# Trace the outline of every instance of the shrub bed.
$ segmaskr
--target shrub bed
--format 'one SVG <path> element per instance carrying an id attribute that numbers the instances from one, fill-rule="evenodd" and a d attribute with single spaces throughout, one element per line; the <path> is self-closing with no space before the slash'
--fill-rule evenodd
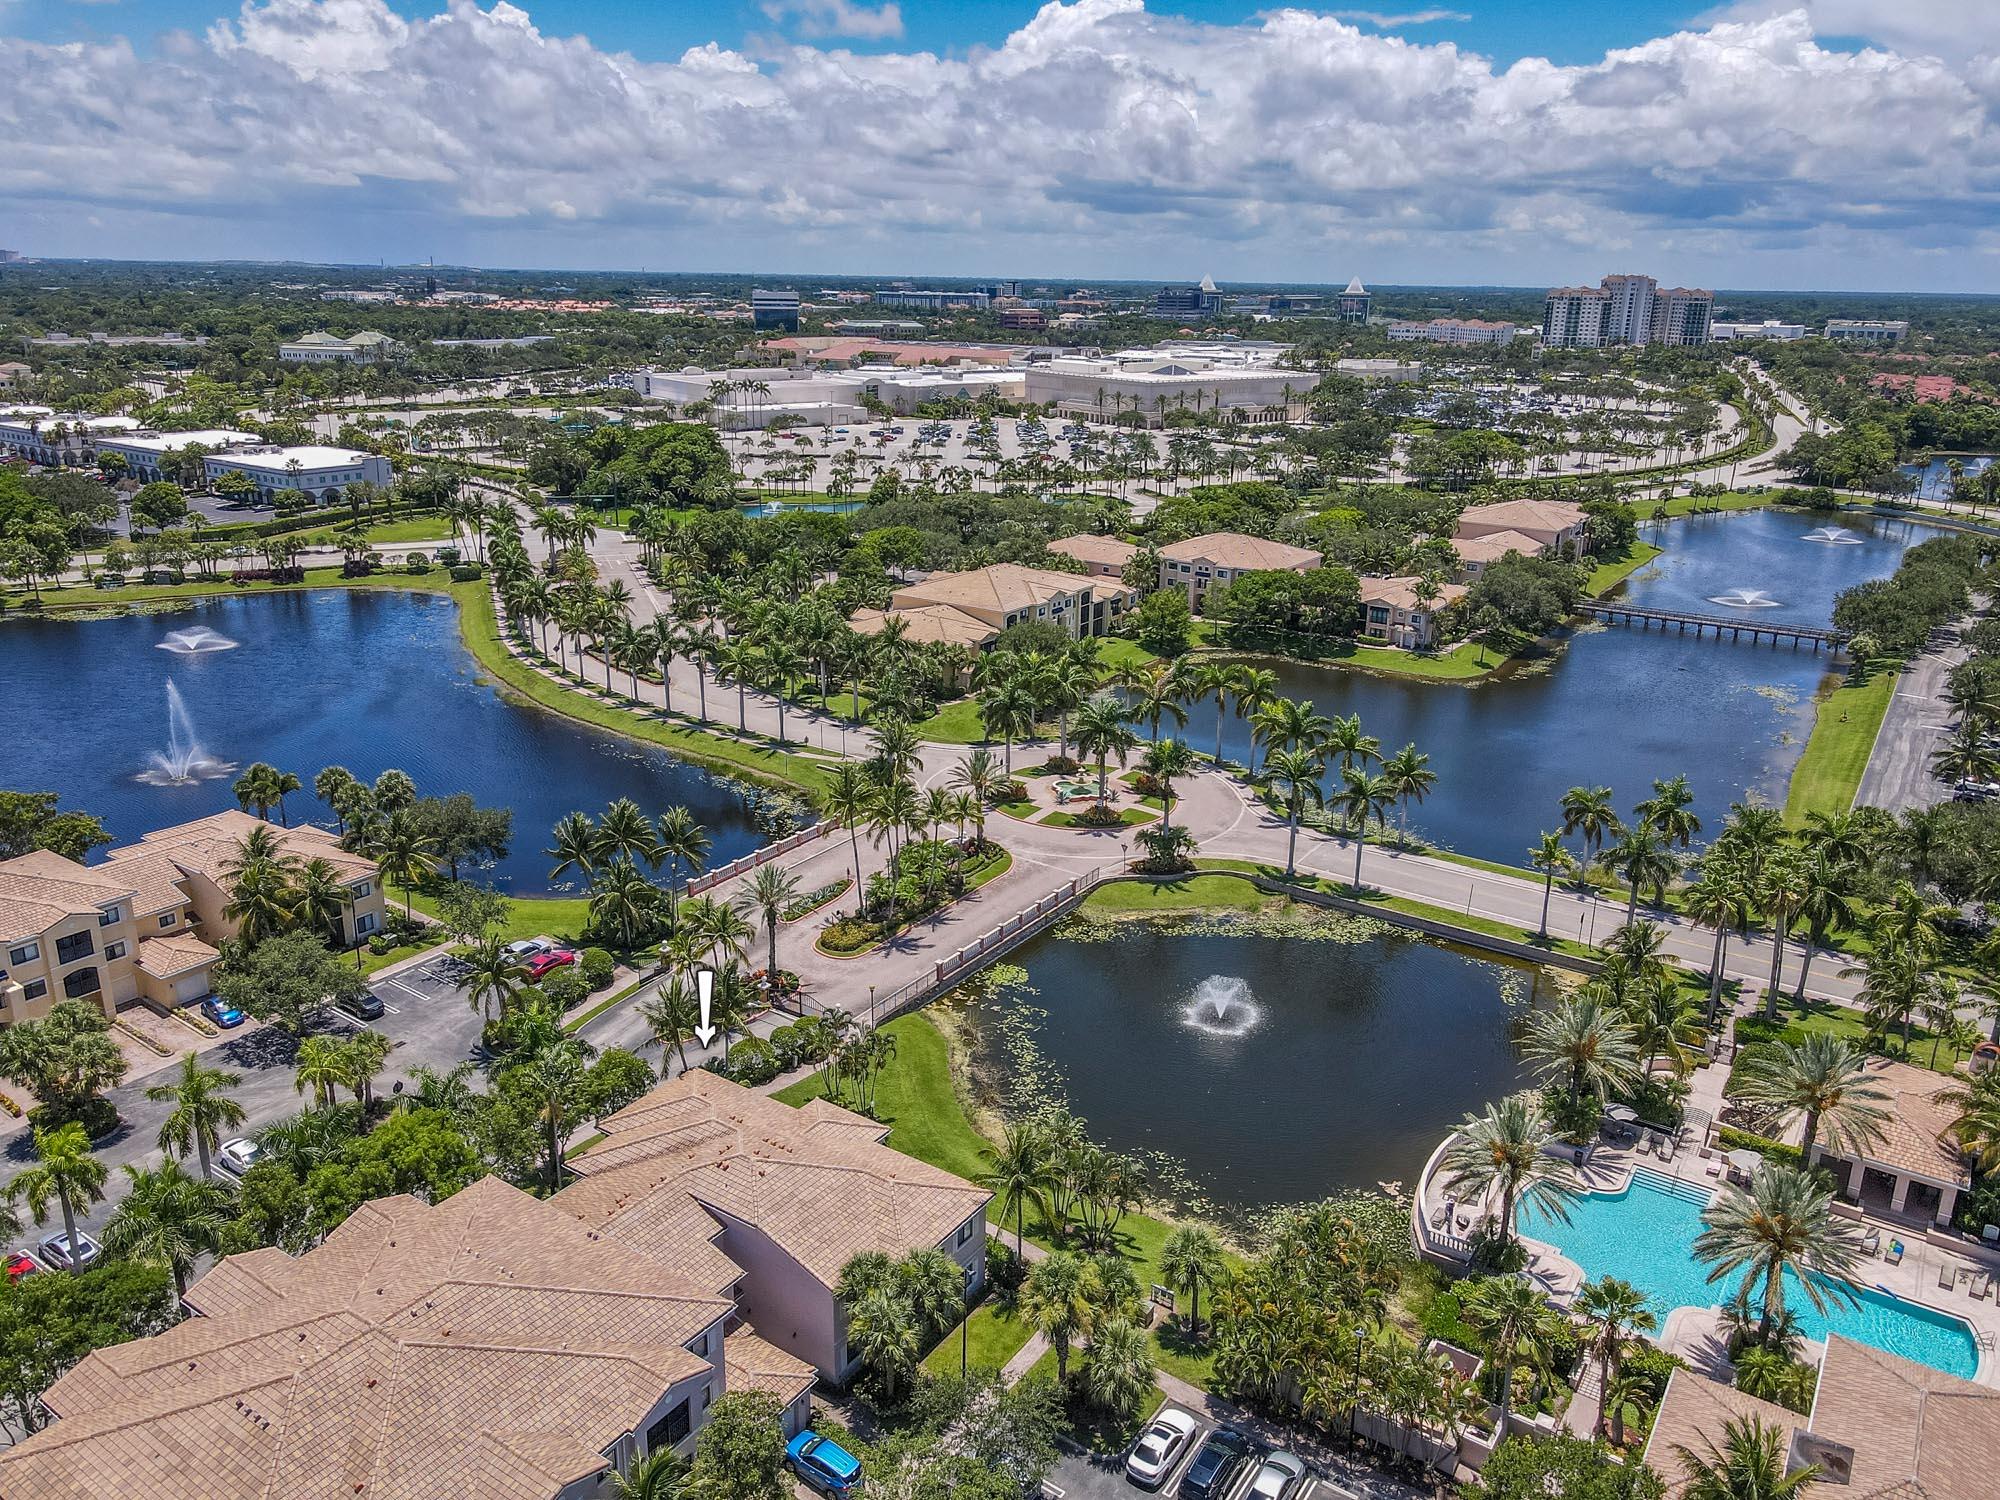
<path id="1" fill-rule="evenodd" d="M 796 921 L 825 906 L 846 892 L 853 885 L 850 877 L 842 877 L 813 891 L 805 893 L 786 905 L 781 912 L 781 919 L 787 923 Z"/>

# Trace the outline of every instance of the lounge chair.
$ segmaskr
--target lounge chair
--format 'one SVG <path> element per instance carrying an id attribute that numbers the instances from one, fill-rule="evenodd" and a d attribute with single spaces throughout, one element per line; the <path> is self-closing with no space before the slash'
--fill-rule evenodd
<path id="1" fill-rule="evenodd" d="M 1678 1140 L 1676 1136 L 1669 1134 L 1661 1137 L 1658 1155 L 1660 1160 L 1670 1164 L 1676 1157 L 1678 1146 Z"/>
<path id="2" fill-rule="evenodd" d="M 1720 1157 L 1712 1156 L 1708 1158 L 1705 1170 L 1706 1175 L 1712 1178 L 1721 1176 L 1723 1168 L 1723 1163 Z"/>
<path id="3" fill-rule="evenodd" d="M 1864 1236 L 1861 1244 L 1862 1254 L 1872 1257 L 1879 1253 L 1881 1242 L 1881 1232 L 1879 1228 L 1870 1227 Z"/>
<path id="4" fill-rule="evenodd" d="M 1938 1286 L 1948 1290 L 1953 1288 L 1957 1278 L 1954 1269 L 1949 1262 L 1940 1262 Z"/>
<path id="5" fill-rule="evenodd" d="M 1439 1206 L 1431 1216 L 1430 1221 L 1430 1227 L 1434 1230 L 1442 1230 L 1446 1225 L 1450 1217 L 1452 1205 L 1447 1202 Z"/>
<path id="6" fill-rule="evenodd" d="M 1888 1251 L 1884 1257 L 1887 1264 L 1892 1265 L 1899 1265 L 1904 1253 L 1904 1243 L 1898 1239 L 1891 1241 Z"/>
<path id="7" fill-rule="evenodd" d="M 1978 1272 L 1973 1275 L 1969 1294 L 1973 1300 L 1984 1300 L 1992 1293 L 1993 1278 L 1990 1273 Z"/>

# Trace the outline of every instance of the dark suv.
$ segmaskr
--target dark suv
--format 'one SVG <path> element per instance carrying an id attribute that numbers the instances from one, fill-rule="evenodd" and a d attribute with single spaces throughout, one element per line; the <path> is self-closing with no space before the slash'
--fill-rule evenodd
<path id="1" fill-rule="evenodd" d="M 1233 1480 L 1255 1451 L 1255 1445 L 1240 1432 L 1228 1427 L 1219 1427 L 1212 1432 L 1198 1449 L 1181 1479 L 1177 1493 L 1185 1500 L 1220 1500 L 1228 1491 Z"/>

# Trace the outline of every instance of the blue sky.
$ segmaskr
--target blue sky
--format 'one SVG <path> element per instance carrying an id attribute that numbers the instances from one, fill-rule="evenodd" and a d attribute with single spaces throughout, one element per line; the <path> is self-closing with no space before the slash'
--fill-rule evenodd
<path id="1" fill-rule="evenodd" d="M 1664 0 L 1378 0 L 1348 9 L 1326 5 L 1301 7 L 1355 19 L 1365 14 L 1393 20 L 1436 13 L 1440 19 L 1391 27 L 1393 33 L 1428 42 L 1449 41 L 1507 64 L 1523 56 L 1542 56 L 1563 64 L 1596 60 L 1609 48 L 1633 45 L 1687 24 L 1709 7 Z M 662 61 L 709 40 L 744 46 L 764 37 L 797 33 L 798 27 L 775 24 L 758 4 L 732 0 L 697 5 L 689 0 L 539 0 L 524 6 L 550 35 L 584 34 L 599 46 Z M 181 28 L 200 31 L 218 17 L 234 15 L 238 5 L 198 0 L 18 0 L 18 34 L 55 42 Z M 846 44 L 865 50 L 914 49 L 957 55 L 976 45 L 996 46 L 1040 8 L 1030 0 L 900 0 L 903 35 L 894 41 L 849 39 Z M 1279 6 L 1227 0 L 1182 0 L 1157 8 L 1200 21 L 1232 25 Z M 437 13 L 444 5 L 403 3 L 396 7 L 410 17 Z"/>
<path id="2" fill-rule="evenodd" d="M 0 112 L 0 245 L 53 256 L 439 261 L 502 266 L 1158 279 L 1554 284 L 1630 268 L 1689 285 L 1976 291 L 2000 285 L 2000 38 L 1988 0 L 1380 0 L 1369 8 L 1278 11 L 1226 0 L 713 0 L 0 0 L 0 50 L 11 70 Z"/>

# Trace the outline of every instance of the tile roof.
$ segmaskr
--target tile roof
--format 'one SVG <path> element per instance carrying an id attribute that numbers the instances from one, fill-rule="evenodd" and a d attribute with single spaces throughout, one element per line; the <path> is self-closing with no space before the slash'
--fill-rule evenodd
<path id="1" fill-rule="evenodd" d="M 1823 1477 L 1804 1487 L 1806 1500 L 1982 1500 L 1996 1493 L 1991 1471 L 2000 1447 L 2000 1392 L 1833 1334 L 1827 1340 L 1811 1414 L 1806 1418 L 1684 1369 L 1672 1375 L 1644 1456 L 1677 1495 L 1686 1485 L 1675 1445 L 1701 1453 L 1706 1443 L 1720 1443 L 1727 1419 L 1752 1416 L 1780 1429 L 1797 1457 L 1822 1464 Z M 1844 1476 L 1833 1472 L 1834 1463 L 1849 1470 Z"/>
<path id="2" fill-rule="evenodd" d="M 729 1313 L 730 1303 L 676 1279 L 549 1205 L 490 1177 L 433 1207 L 406 1197 L 366 1204 L 314 1250 L 296 1260 L 270 1250 L 227 1259 L 189 1292 L 198 1316 L 158 1336 L 96 1351 L 55 1384 L 44 1399 L 60 1421 L 0 1456 L 0 1494 L 68 1500 L 126 1491 L 225 1500 L 307 1497 L 547 1496 L 604 1466 L 601 1451 L 642 1422 L 668 1388 L 712 1368 L 684 1346 Z"/>
<path id="3" fill-rule="evenodd" d="M 812 1366 L 764 1341 L 746 1326 L 725 1336 L 726 1388 L 732 1392 L 753 1389 L 767 1391 L 784 1407 L 813 1387 L 816 1376 Z"/>
<path id="4" fill-rule="evenodd" d="M 1359 581 L 1359 596 L 1362 604 L 1379 604 L 1405 611 L 1415 612 L 1425 608 L 1418 600 L 1415 592 L 1420 579 L 1412 576 L 1362 577 Z M 1469 590 L 1464 586 L 1452 583 L 1439 583 L 1439 598 L 1428 608 L 1440 609 L 1463 598 Z"/>
<path id="5" fill-rule="evenodd" d="M 0 939 L 37 938 L 65 920 L 96 915 L 107 903 L 137 896 L 132 885 L 120 877 L 80 865 L 50 851 L 34 851 L 0 863 Z"/>
<path id="6" fill-rule="evenodd" d="M 1497 560 L 1511 551 L 1527 557 L 1537 557 L 1544 551 L 1544 543 L 1520 531 L 1509 529 L 1472 537 L 1454 537 L 1450 543 L 1461 562 L 1485 564 Z"/>
<path id="7" fill-rule="evenodd" d="M 1317 567 L 1322 559 L 1318 552 L 1240 533 L 1218 532 L 1205 534 L 1170 544 L 1159 549 L 1164 560 L 1187 562 L 1206 561 L 1215 566 L 1237 570 L 1295 570 Z"/>
<path id="8" fill-rule="evenodd" d="M 1077 534 L 1047 542 L 1047 550 L 1065 555 L 1084 563 L 1121 567 L 1140 551 L 1138 547 L 1117 537 L 1091 534 Z"/>
<path id="9" fill-rule="evenodd" d="M 270 824 L 239 810 L 231 809 L 143 835 L 138 843 L 109 850 L 105 858 L 110 865 L 162 856 L 178 869 L 216 880 L 235 855 L 240 841 L 256 828 L 267 828 L 286 852 L 301 860 L 323 858 L 350 878 L 375 873 L 374 862 L 341 848 L 335 835 L 307 825 L 288 827 Z"/>
<path id="10" fill-rule="evenodd" d="M 1929 1069 L 1873 1056 L 1865 1064 L 1868 1081 L 1884 1095 L 1883 1138 L 1867 1148 L 1863 1160 L 1900 1172 L 1912 1173 L 1932 1181 L 1966 1186 L 1971 1182 L 1951 1130 L 1959 1112 L 1938 1097 L 1954 1083 Z"/>
<path id="11" fill-rule="evenodd" d="M 136 964 L 141 971 L 158 978 L 173 978 L 216 962 L 220 956 L 215 947 L 187 933 L 174 933 L 141 939 L 137 947 Z"/>
<path id="12" fill-rule="evenodd" d="M 753 1225 L 829 1289 L 854 1255 L 875 1249 L 896 1255 L 939 1245 L 989 1200 L 985 1190 L 880 1144 L 881 1126 L 830 1105 L 799 1111 L 698 1070 L 666 1083 L 602 1123 L 606 1138 L 569 1163 L 582 1177 L 550 1200 L 608 1236 L 669 1262 L 686 1253 L 692 1224 L 685 1205 Z"/>
<path id="13" fill-rule="evenodd" d="M 916 644 L 945 643 L 977 647 L 997 638 L 999 628 L 951 605 L 941 604 L 914 604 L 888 611 L 869 609 L 857 610 L 847 623 L 856 633 L 872 636 L 881 634 L 890 619 L 903 622 L 903 640 Z"/>
<path id="14" fill-rule="evenodd" d="M 1516 530 L 1532 535 L 1542 532 L 1558 532 L 1580 525 L 1586 517 L 1581 507 L 1567 502 L 1518 499 L 1470 507 L 1459 516 L 1458 535 L 1466 535 L 1468 527 L 1475 528 L 1470 535 L 1480 535 L 1503 530 Z"/>
<path id="15" fill-rule="evenodd" d="M 1005 613 L 1033 607 L 1092 589 L 1094 581 L 1083 575 L 1029 567 L 1019 564 L 1001 563 L 966 572 L 937 574 L 894 591 L 891 604 L 899 610 L 922 604 L 944 604 L 974 612 L 984 610 Z"/>

